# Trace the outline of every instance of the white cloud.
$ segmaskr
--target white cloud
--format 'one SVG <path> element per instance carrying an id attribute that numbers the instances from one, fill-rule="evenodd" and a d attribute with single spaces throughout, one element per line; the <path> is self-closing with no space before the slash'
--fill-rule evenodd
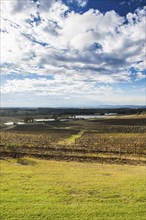
<path id="1" fill-rule="evenodd" d="M 2 95 L 2 99 L 4 106 L 8 106 L 6 103 L 6 100 L 9 100 L 9 106 L 32 106 L 47 106 L 55 107 L 58 106 L 68 106 L 72 107 L 79 106 L 84 107 L 82 106 L 88 107 L 95 106 L 99 104 L 105 104 L 109 103 L 112 105 L 117 104 L 121 105 L 122 104 L 129 104 L 133 105 L 136 104 L 145 105 L 145 99 L 144 95 L 145 89 L 144 87 L 140 92 L 139 88 L 133 88 L 130 92 L 126 90 L 124 91 L 120 89 L 112 89 L 112 87 L 107 86 L 103 86 L 91 88 L 91 85 L 85 83 L 85 84 L 79 82 L 77 83 L 67 84 L 61 87 L 57 83 L 57 87 L 55 86 L 55 82 L 50 82 L 49 80 L 40 78 L 42 79 L 32 80 L 28 79 L 22 80 L 15 80 L 9 81 L 2 90 L 6 93 Z M 13 98 L 15 93 L 15 99 Z M 69 89 L 70 86 L 70 91 Z M 91 91 L 92 88 L 92 93 Z"/>
<path id="2" fill-rule="evenodd" d="M 79 6 L 84 7 L 87 5 L 88 0 L 77 0 L 79 5 Z"/>
<path id="3" fill-rule="evenodd" d="M 136 80 L 140 80 L 146 78 L 146 75 L 142 74 L 144 73 L 138 72 L 136 74 Z"/>
<path id="4" fill-rule="evenodd" d="M 67 95 L 87 94 L 91 95 L 98 94 L 104 91 L 104 95 L 108 93 L 112 87 L 106 88 L 107 84 L 113 84 L 123 82 L 130 82 L 133 78 L 130 68 L 135 68 L 137 72 L 137 80 L 144 79 L 144 74 L 141 73 L 145 68 L 144 64 L 145 54 L 144 50 L 145 34 L 143 30 L 145 29 L 145 8 L 139 9 L 133 14 L 129 13 L 126 18 L 118 16 L 113 10 L 103 14 L 97 10 L 91 9 L 82 14 L 68 11 L 68 7 L 60 1 L 39 0 L 37 4 L 28 0 L 24 1 L 20 0 L 12 1 L 8 1 L 2 0 L 1 37 L 1 51 L 2 75 L 15 75 L 16 79 L 12 80 L 8 78 L 2 88 L 4 94 L 20 92 L 24 93 L 29 92 L 40 95 L 56 95 L 61 92 L 66 97 L 70 97 Z M 86 6 L 87 1 L 83 0 L 77 0 L 78 4 L 82 7 Z M 30 74 L 34 74 L 40 78 L 29 79 Z M 23 75 L 22 80 L 16 78 Z M 47 79 L 47 77 L 52 77 L 52 80 Z"/>
<path id="5" fill-rule="evenodd" d="M 70 4 L 71 2 L 71 4 L 75 3 L 80 7 L 85 7 L 87 5 L 88 1 L 89 0 L 67 0 L 68 4 Z"/>
<path id="6" fill-rule="evenodd" d="M 45 78 L 31 79 L 27 78 L 23 79 L 17 79 L 9 80 L 3 85 L 1 90 L 3 94 L 14 93 L 18 93 L 16 92 L 23 93 L 27 92 L 30 93 L 40 95 L 54 95 L 58 94 L 65 95 L 72 94 L 76 95 L 78 94 L 82 95 L 89 94 L 97 94 L 104 93 L 108 91 L 109 93 L 112 89 L 112 88 L 108 86 L 102 86 L 96 87 L 96 83 L 94 82 L 89 83 L 84 81 L 76 80 L 72 81 L 69 77 L 66 81 L 65 77 L 60 79 L 57 77 L 56 79 L 52 80 Z"/>

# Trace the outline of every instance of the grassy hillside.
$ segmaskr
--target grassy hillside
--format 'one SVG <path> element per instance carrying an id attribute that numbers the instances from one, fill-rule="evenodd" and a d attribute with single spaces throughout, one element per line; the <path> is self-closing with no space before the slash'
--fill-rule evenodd
<path id="1" fill-rule="evenodd" d="M 85 220 L 144 220 L 146 215 L 146 202 L 145 187 L 146 179 L 144 166 L 114 165 L 91 163 L 65 162 L 50 161 L 28 158 L 24 159 L 7 159 L 1 161 L 1 219 L 6 220 Z"/>

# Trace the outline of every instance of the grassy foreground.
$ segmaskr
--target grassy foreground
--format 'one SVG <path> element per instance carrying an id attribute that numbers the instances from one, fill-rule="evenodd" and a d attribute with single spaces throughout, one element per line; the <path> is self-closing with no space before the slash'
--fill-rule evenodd
<path id="1" fill-rule="evenodd" d="M 6 220 L 85 220 L 144 220 L 146 215 L 146 174 L 144 166 L 112 165 L 92 163 L 62 162 L 41 160 L 37 159 L 28 158 L 19 160 L 19 164 L 15 159 L 1 160 L 1 219 Z"/>

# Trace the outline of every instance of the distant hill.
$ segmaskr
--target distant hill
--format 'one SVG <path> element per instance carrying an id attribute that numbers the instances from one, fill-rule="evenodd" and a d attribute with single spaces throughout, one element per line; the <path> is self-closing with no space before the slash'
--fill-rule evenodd
<path id="1" fill-rule="evenodd" d="M 97 107 L 100 108 L 109 108 L 107 109 L 112 108 L 129 108 L 133 109 L 146 108 L 146 106 L 142 105 L 101 105 Z"/>

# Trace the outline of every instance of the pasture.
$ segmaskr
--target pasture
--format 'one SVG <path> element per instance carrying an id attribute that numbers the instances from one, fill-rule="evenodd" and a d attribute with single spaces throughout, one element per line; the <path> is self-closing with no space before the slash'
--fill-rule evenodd
<path id="1" fill-rule="evenodd" d="M 58 220 L 109 220 L 144 220 L 146 215 L 145 180 L 145 167 L 143 166 L 115 165 L 91 163 L 65 162 L 50 161 L 30 158 L 25 158 L 21 159 L 9 159 L 1 161 L 1 219 L 6 220 L 10 219 L 11 220 Z"/>

